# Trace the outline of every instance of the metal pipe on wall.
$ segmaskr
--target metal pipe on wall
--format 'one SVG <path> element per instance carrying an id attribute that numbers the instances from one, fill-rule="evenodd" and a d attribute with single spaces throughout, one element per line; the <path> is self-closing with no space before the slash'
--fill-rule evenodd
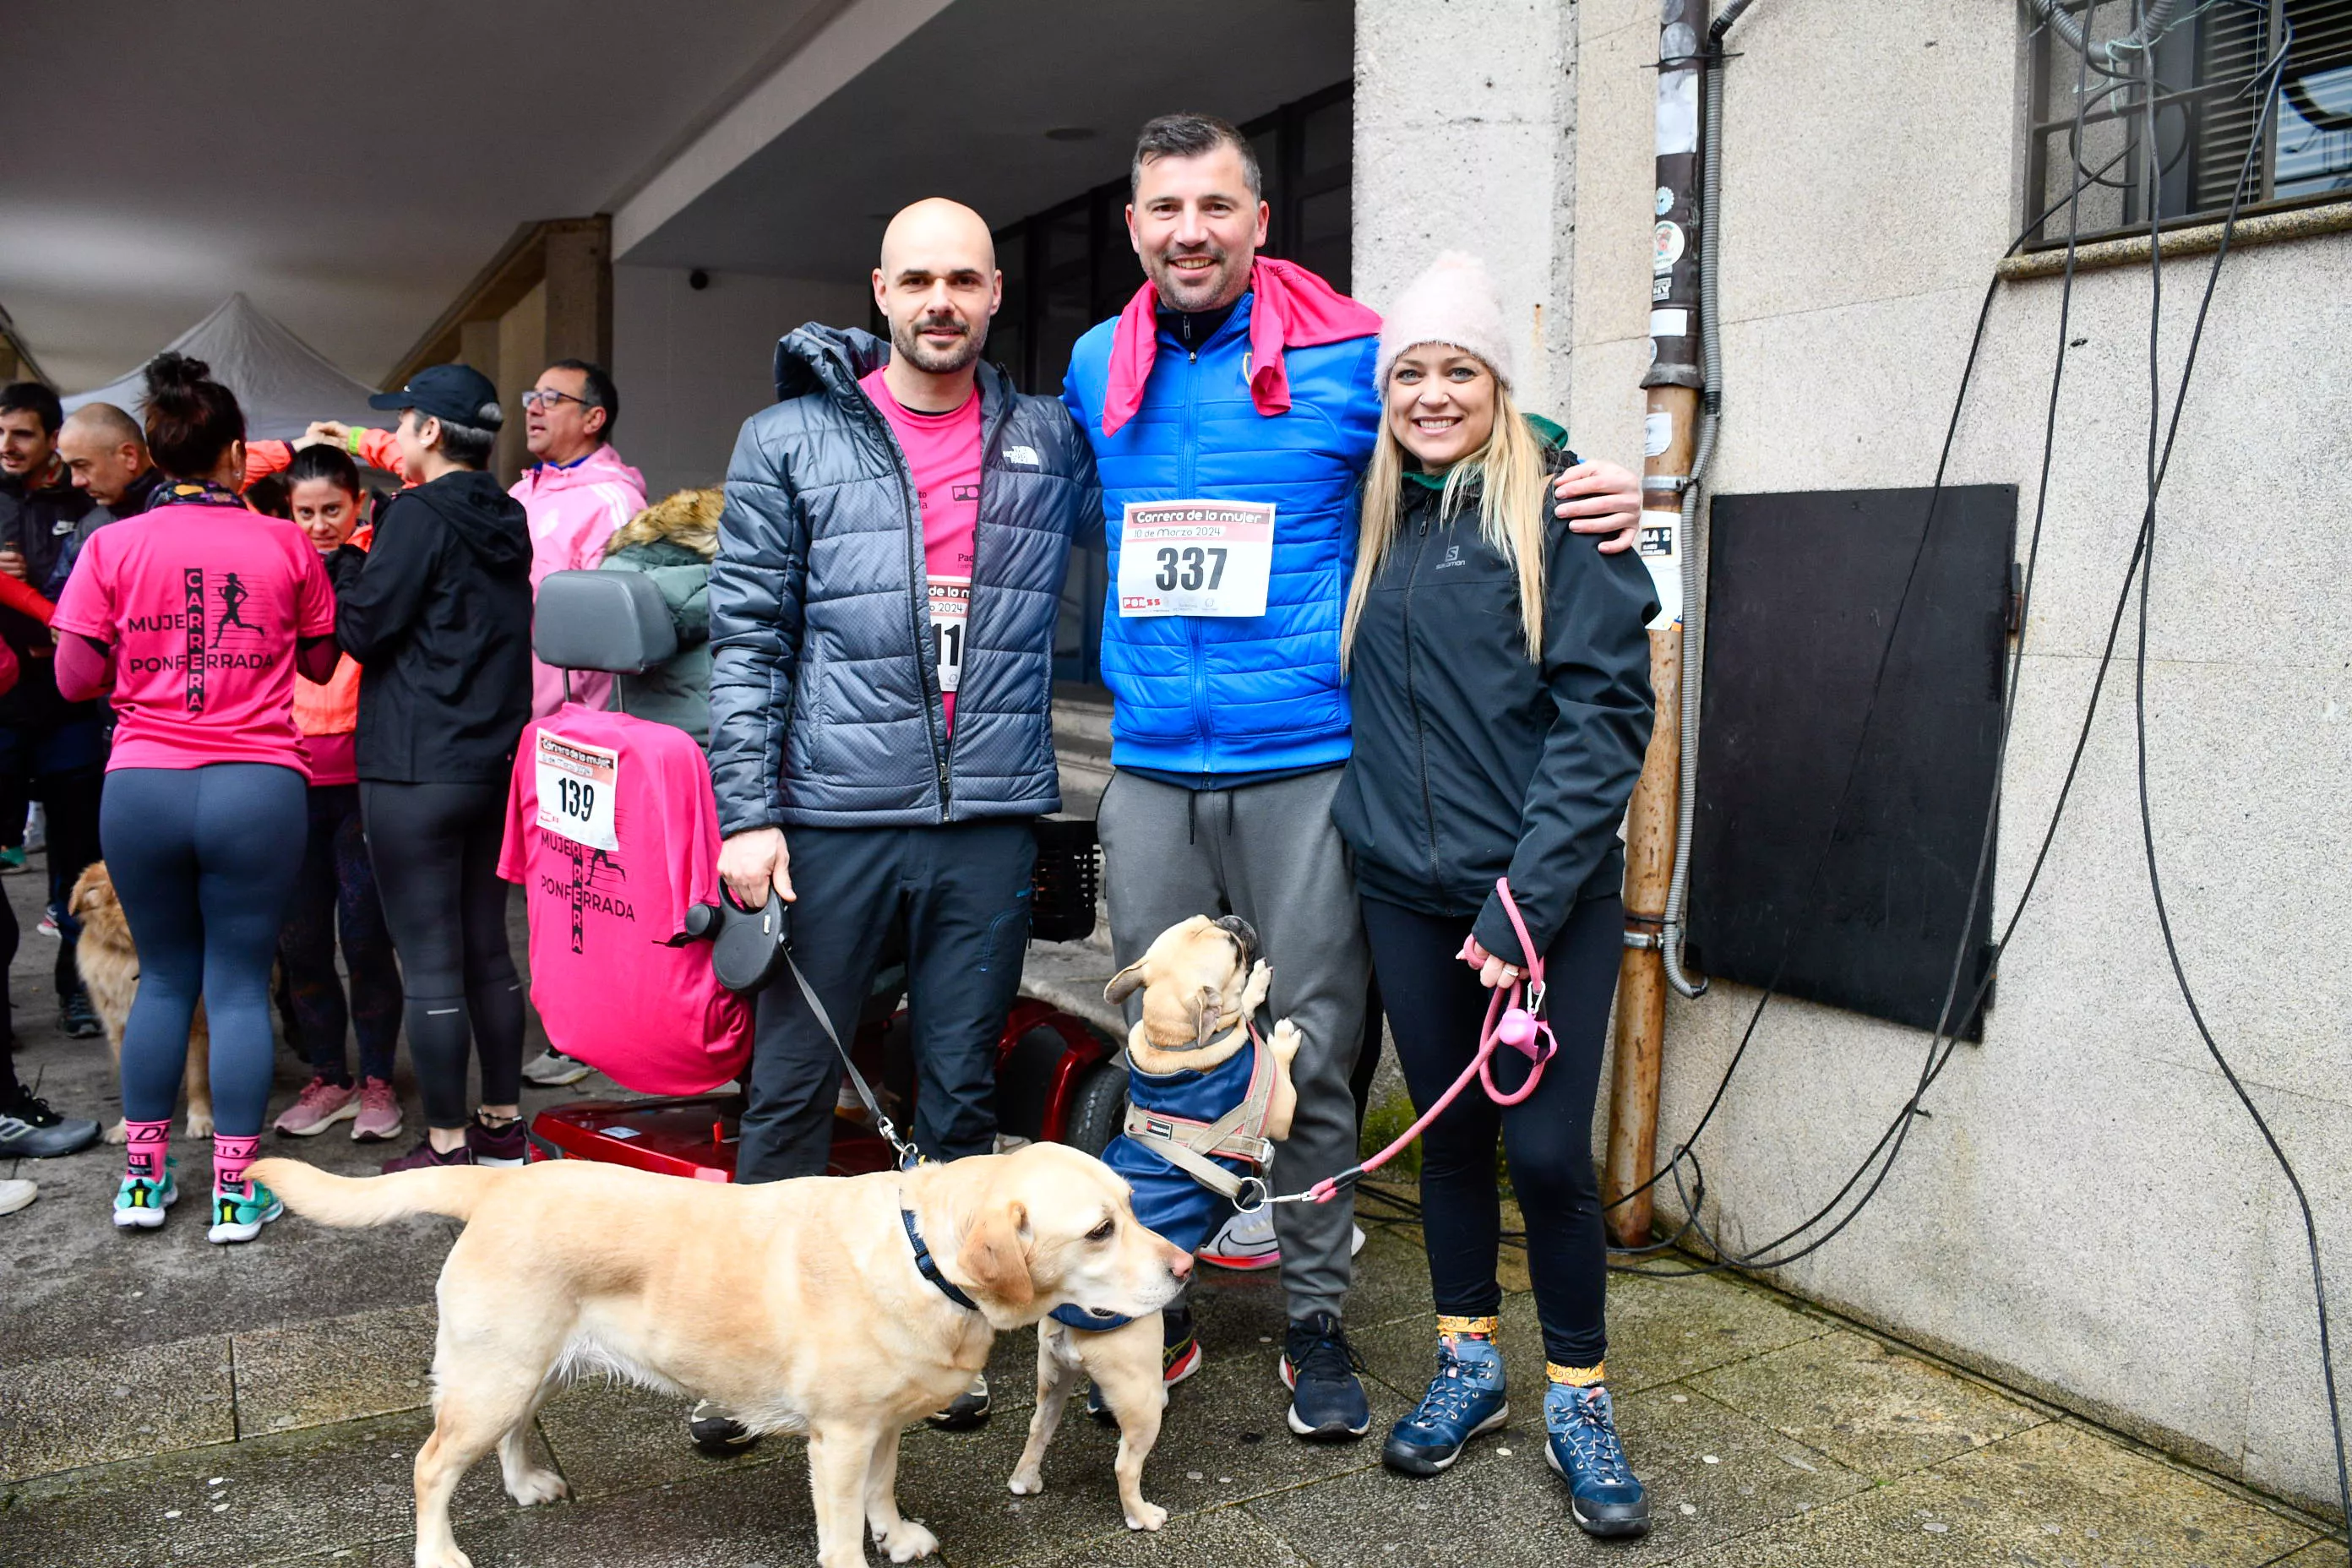
<path id="1" fill-rule="evenodd" d="M 1621 1247 L 1649 1243 L 1666 985 L 1663 962 L 1666 909 L 1677 839 L 1681 762 L 1684 572 L 1686 546 L 1683 503 L 1696 447 L 1703 374 L 1697 358 L 1698 256 L 1691 239 L 1701 218 L 1695 186 L 1700 144 L 1701 30 L 1706 16 L 1706 0 L 1662 0 L 1655 115 L 1651 362 L 1647 374 L 1642 516 L 1636 548 L 1653 577 L 1661 608 L 1649 628 L 1656 722 L 1627 817 L 1626 924 L 1616 1007 L 1610 1131 L 1602 1180 L 1610 1239 Z"/>

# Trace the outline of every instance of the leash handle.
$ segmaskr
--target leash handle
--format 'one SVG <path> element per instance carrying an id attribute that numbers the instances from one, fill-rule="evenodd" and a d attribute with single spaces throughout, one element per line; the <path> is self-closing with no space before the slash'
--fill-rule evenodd
<path id="1" fill-rule="evenodd" d="M 1496 1104 L 1507 1107 L 1521 1103 L 1534 1093 L 1558 1043 L 1543 1016 L 1543 961 L 1510 893 L 1507 877 L 1497 880 L 1497 892 L 1525 955 L 1526 984 L 1494 988 L 1475 1057 L 1444 1094 L 1393 1142 L 1368 1160 L 1296 1194 L 1267 1195 L 1264 1182 L 1255 1179 L 1255 1203 L 1235 1203 L 1241 1213 L 1252 1213 L 1275 1204 L 1298 1202 L 1327 1203 L 1372 1172 L 1379 1170 L 1412 1143 L 1475 1079 Z M 1506 1002 L 1517 1010 L 1524 994 L 1536 1033 L 1528 1045 L 1531 1064 L 1527 1079 L 1517 1090 L 1506 1092 L 1494 1081 L 1492 1068 Z"/>

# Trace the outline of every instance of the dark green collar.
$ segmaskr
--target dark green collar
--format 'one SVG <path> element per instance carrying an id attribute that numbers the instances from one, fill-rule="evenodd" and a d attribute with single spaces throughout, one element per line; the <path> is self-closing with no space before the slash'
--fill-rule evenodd
<path id="1" fill-rule="evenodd" d="M 1567 434 L 1563 426 L 1540 415 L 1524 415 L 1528 423 L 1550 447 L 1565 447 Z M 1430 474 L 1415 467 L 1406 470 L 1403 477 L 1406 480 L 1429 489 L 1442 491 L 1447 477 L 1444 472 Z"/>

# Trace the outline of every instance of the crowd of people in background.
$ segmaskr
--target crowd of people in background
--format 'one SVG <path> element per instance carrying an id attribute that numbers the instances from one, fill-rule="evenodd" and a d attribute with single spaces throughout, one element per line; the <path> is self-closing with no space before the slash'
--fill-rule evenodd
<path id="1" fill-rule="evenodd" d="M 1472 1091 L 1431 1126 L 1422 1181 L 1436 1317 L 1436 1375 L 1382 1448 L 1394 1469 L 1432 1476 L 1503 1418 L 1496 1143 L 1509 1151 L 1543 1335 L 1548 1452 L 1587 1531 L 1639 1534 L 1648 1506 L 1615 1433 L 1604 1359 L 1602 1240 L 1589 1138 L 1622 921 L 1617 829 L 1649 736 L 1648 576 L 1628 549 L 1639 481 L 1513 402 L 1515 336 L 1478 263 L 1445 256 L 1381 317 L 1304 268 L 1264 255 L 1269 216 L 1251 144 L 1226 121 L 1189 113 L 1153 120 L 1136 144 L 1127 222 L 1145 279 L 1129 307 L 1079 341 L 1057 396 L 1024 394 L 983 354 L 1003 288 L 986 221 L 953 201 L 918 202 L 890 221 L 871 281 L 887 338 L 811 322 L 782 339 L 775 404 L 744 424 L 724 485 L 646 504 L 641 478 L 613 448 L 621 400 L 604 368 L 563 359 L 521 395 L 530 466 L 510 488 L 486 472 L 504 416 L 490 381 L 465 364 L 435 365 L 373 400 L 390 431 L 319 422 L 293 441 L 249 440 L 233 394 L 191 360 L 159 356 L 141 416 L 20 384 L 0 396 L 0 637 L 22 671 L 0 703 L 0 867 L 36 801 L 43 807 L 62 1027 L 93 1035 L 59 891 L 103 853 L 138 941 L 144 973 L 121 1051 L 127 1161 L 115 1221 L 152 1228 L 178 1195 L 168 1131 L 197 996 L 209 1010 L 215 1121 L 208 1207 L 214 1241 L 250 1240 L 280 1209 L 248 1174 L 274 1065 L 269 975 L 281 967 L 288 1036 L 311 1073 L 276 1130 L 384 1142 L 404 1132 L 394 1059 L 405 1034 L 424 1131 L 386 1170 L 524 1161 L 521 1085 L 572 1083 L 589 1069 L 557 1047 L 524 1064 L 525 1013 L 498 865 L 519 736 L 568 703 L 624 706 L 705 744 L 721 835 L 717 873 L 747 905 L 776 894 L 822 912 L 794 931 L 804 983 L 758 995 L 736 1178 L 755 1183 L 822 1173 L 841 1072 L 826 1019 L 856 1017 L 887 938 L 904 944 L 921 1153 L 945 1161 L 992 1147 L 994 1045 L 1022 974 L 1036 817 L 1060 806 L 1051 715 L 1054 639 L 1071 548 L 1100 541 L 1111 570 L 1100 667 L 1114 698 L 1112 780 L 1099 807 L 1113 945 L 1122 965 L 1187 915 L 1233 916 L 1274 961 L 1269 1010 L 1298 1026 L 1297 1110 L 1265 1178 L 1286 1192 L 1337 1175 L 1358 1156 L 1360 1058 L 1387 1017 L 1414 1103 L 1431 1106 L 1468 1060 L 1489 993 L 1544 968 L 1559 1051 L 1538 1093 L 1507 1109 Z M 1355 1228 L 1341 1202 L 1285 1205 L 1271 1223 L 1291 1320 L 1277 1365 L 1300 1438 L 1350 1441 L 1372 1418 L 1343 1323 Z M 648 577 L 678 635 L 673 658 L 619 679 L 541 665 L 530 648 L 533 595 L 551 572 L 599 568 Z M 0 1053 L 0 1157 L 60 1154 L 98 1135 L 17 1085 Z M 1220 508 L 1233 548 L 1191 578 L 1136 530 L 1166 501 Z M 1202 1364 L 1190 1313 L 1165 1314 L 1168 1382 Z M 989 1416 L 984 1377 L 935 1420 L 969 1426 Z M 697 1436 L 737 1431 L 730 1411 L 703 1405 Z"/>

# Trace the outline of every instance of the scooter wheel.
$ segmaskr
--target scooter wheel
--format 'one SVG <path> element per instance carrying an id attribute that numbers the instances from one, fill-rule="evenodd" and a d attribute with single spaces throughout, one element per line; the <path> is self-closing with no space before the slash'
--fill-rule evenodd
<path id="1" fill-rule="evenodd" d="M 1079 1085 L 1069 1104 L 1066 1117 L 1062 1142 L 1098 1158 L 1111 1140 L 1122 1131 L 1127 1106 L 1129 1078 L 1124 1063 L 1114 1060 L 1095 1068 Z"/>

